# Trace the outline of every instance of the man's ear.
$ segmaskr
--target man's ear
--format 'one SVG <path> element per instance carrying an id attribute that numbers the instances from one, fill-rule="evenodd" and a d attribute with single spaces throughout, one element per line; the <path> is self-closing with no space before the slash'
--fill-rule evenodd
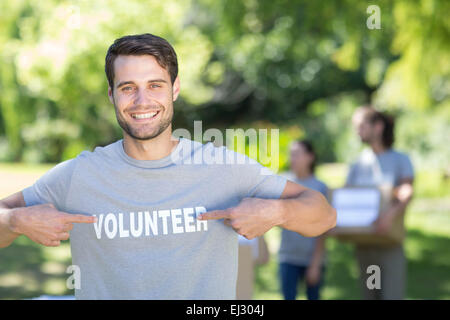
<path id="1" fill-rule="evenodd" d="M 111 88 L 111 87 L 108 86 L 108 96 L 111 103 L 114 104 L 114 101 L 113 92 Z"/>
<path id="2" fill-rule="evenodd" d="M 173 84 L 172 89 L 173 97 L 173 101 L 176 101 L 178 97 L 180 90 L 180 81 L 178 76 L 177 76 Z"/>

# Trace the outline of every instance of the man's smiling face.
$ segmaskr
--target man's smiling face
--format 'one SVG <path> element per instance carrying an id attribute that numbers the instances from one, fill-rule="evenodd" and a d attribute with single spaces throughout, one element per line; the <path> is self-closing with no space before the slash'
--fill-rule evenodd
<path id="1" fill-rule="evenodd" d="M 138 56 L 128 55 L 119 55 L 114 62 L 114 89 L 109 88 L 108 93 L 110 100 L 114 105 L 117 119 L 124 132 L 135 139 L 142 140 L 147 140 L 156 137 L 167 129 L 171 124 L 173 116 L 173 102 L 177 99 L 179 92 L 179 80 L 177 76 L 172 86 L 170 76 L 166 69 L 160 66 L 155 58 L 150 55 L 142 55 Z"/>

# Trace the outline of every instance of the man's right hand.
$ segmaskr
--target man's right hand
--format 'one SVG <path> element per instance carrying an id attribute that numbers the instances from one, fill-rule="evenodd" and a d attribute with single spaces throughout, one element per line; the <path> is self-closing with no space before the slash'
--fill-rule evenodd
<path id="1" fill-rule="evenodd" d="M 60 211 L 57 210 L 53 204 L 49 203 L 47 204 L 38 205 L 27 207 L 16 208 L 11 212 L 10 223 L 10 227 L 13 232 L 19 234 L 23 234 L 35 242 L 47 246 L 59 246 L 61 240 L 65 240 L 69 239 L 69 232 L 73 227 L 73 223 L 92 223 L 96 222 L 96 217 L 79 214 L 71 214 Z"/>

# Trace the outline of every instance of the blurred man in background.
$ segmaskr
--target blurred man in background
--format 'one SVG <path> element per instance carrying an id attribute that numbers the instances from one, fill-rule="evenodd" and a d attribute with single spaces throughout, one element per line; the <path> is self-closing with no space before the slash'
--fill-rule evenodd
<path id="1" fill-rule="evenodd" d="M 281 283 L 281 288 L 285 300 L 296 300 L 298 283 L 304 280 L 306 287 L 306 295 L 309 300 L 318 300 L 320 297 L 320 289 L 323 283 L 324 273 L 325 236 L 313 237 L 304 237 L 297 233 L 292 232 L 288 230 L 283 230 L 279 254 L 279 268 Z M 316 163 L 316 155 L 312 145 L 309 141 L 304 140 L 292 142 L 290 150 L 290 158 L 291 168 L 293 175 L 292 180 L 297 183 L 320 192 L 326 197 L 328 190 L 327 186 L 316 178 L 314 174 Z"/>
<path id="2" fill-rule="evenodd" d="M 369 106 L 364 106 L 357 109 L 352 118 L 353 124 L 362 142 L 366 144 L 371 148 L 364 150 L 358 159 L 351 167 L 348 174 L 346 184 L 350 186 L 390 186 L 392 190 L 392 199 L 387 209 L 382 212 L 374 223 L 376 233 L 380 236 L 386 236 L 395 229 L 400 239 L 389 244 L 377 245 L 356 245 L 356 254 L 359 264 L 362 290 L 364 299 L 403 299 L 405 294 L 406 280 L 406 263 L 403 246 L 404 232 L 404 214 L 413 194 L 413 185 L 414 173 L 411 161 L 407 155 L 393 149 L 394 137 L 394 120 L 384 113 L 380 112 Z M 381 289 L 371 289 L 367 287 L 365 276 L 369 265 L 376 265 L 380 267 L 381 273 Z"/>

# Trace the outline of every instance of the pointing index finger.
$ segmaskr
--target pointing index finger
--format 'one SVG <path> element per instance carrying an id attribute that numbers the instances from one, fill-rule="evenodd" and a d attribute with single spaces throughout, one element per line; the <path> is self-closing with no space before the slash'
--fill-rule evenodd
<path id="1" fill-rule="evenodd" d="M 79 214 L 68 214 L 66 213 L 64 218 L 65 222 L 74 223 L 93 223 L 97 221 L 97 218 L 94 216 L 90 216 Z"/>
<path id="2" fill-rule="evenodd" d="M 204 213 L 198 216 L 197 219 L 202 220 L 215 220 L 227 218 L 229 219 L 230 214 L 229 210 L 225 209 L 226 210 L 215 210 L 207 212 Z"/>

